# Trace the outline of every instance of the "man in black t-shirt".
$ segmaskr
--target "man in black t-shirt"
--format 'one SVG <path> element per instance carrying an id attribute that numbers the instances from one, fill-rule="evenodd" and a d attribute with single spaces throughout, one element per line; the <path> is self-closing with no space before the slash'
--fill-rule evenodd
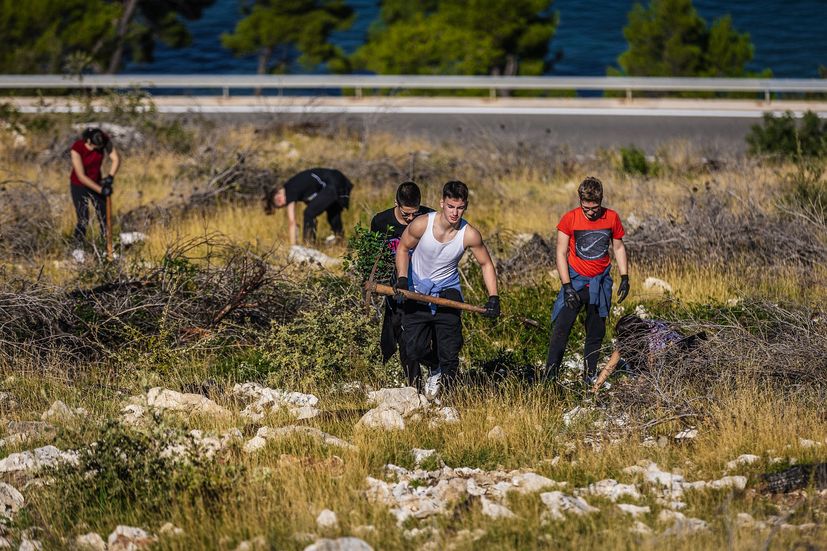
<path id="1" fill-rule="evenodd" d="M 341 239 L 344 235 L 341 212 L 349 207 L 349 197 L 353 185 L 343 173 L 336 169 L 322 168 L 313 168 L 298 173 L 292 177 L 274 193 L 268 196 L 265 211 L 270 215 L 278 208 L 287 207 L 289 237 L 290 245 L 296 245 L 298 240 L 295 207 L 297 201 L 303 201 L 306 205 L 303 216 L 303 240 L 308 244 L 316 241 L 316 218 L 326 211 L 328 221 L 335 235 Z"/>
<path id="2" fill-rule="evenodd" d="M 407 181 L 399 185 L 396 193 L 395 206 L 389 209 L 376 214 L 371 221 L 370 231 L 385 234 L 389 248 L 395 253 L 399 241 L 408 224 L 421 214 L 432 213 L 433 209 L 421 205 L 421 193 L 419 187 L 413 181 Z M 394 353 L 399 350 L 401 363 L 409 385 L 418 388 L 421 384 L 421 373 L 418 366 L 412 367 L 408 365 L 405 348 L 402 344 L 402 320 L 403 310 L 392 297 L 386 297 L 380 345 L 383 357 L 383 362 L 387 362 Z M 432 363 L 431 357 L 435 357 L 435 348 L 432 343 L 431 355 L 425 360 L 426 365 Z"/>

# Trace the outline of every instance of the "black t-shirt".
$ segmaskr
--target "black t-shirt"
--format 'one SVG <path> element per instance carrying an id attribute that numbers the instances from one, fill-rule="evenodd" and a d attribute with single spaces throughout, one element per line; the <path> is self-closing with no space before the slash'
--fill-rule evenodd
<path id="1" fill-rule="evenodd" d="M 334 185 L 339 191 L 343 186 L 347 179 L 341 172 L 335 169 L 319 168 L 313 168 L 298 173 L 289 179 L 284 186 L 285 190 L 286 202 L 289 203 L 299 201 L 307 203 L 313 199 L 320 190 L 327 185 Z"/>
<path id="2" fill-rule="evenodd" d="M 401 237 L 407 225 L 399 222 L 394 214 L 394 208 L 390 208 L 375 215 L 371 221 L 370 231 L 384 233 L 387 237 L 389 241 L 398 241 Z M 421 215 L 433 212 L 433 209 L 425 206 L 420 206 L 419 215 Z"/>

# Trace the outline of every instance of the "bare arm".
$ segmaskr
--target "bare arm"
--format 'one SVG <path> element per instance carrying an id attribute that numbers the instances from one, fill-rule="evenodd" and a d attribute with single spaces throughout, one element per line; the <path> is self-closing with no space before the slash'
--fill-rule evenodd
<path id="1" fill-rule="evenodd" d="M 481 268 L 484 282 L 489 296 L 494 296 L 498 294 L 496 268 L 478 230 L 470 226 L 465 234 L 465 244 L 471 251 Z"/>
<path id="2" fill-rule="evenodd" d="M 295 202 L 291 202 L 286 205 L 286 209 L 288 220 L 288 226 L 289 242 L 291 246 L 296 245 L 298 241 L 298 230 L 296 222 Z"/>
<path id="3" fill-rule="evenodd" d="M 569 268 L 567 258 L 568 253 L 570 236 L 562 231 L 558 230 L 557 236 L 556 253 L 556 264 L 561 284 L 565 284 L 570 283 Z"/>
<path id="4" fill-rule="evenodd" d="M 121 160 L 118 151 L 114 148 L 109 152 L 110 166 L 109 175 L 114 177 L 117 173 L 121 164 Z"/>
<path id="5" fill-rule="evenodd" d="M 103 188 L 86 175 L 81 159 L 80 154 L 73 150 L 71 152 L 71 160 L 74 171 L 81 183 L 86 187 L 100 194 L 102 189 Z"/>
<path id="6" fill-rule="evenodd" d="M 603 384 L 616 369 L 621 358 L 618 350 L 614 349 L 608 362 L 605 367 L 601 371 L 597 380 L 593 386 L 592 390 L 595 394 Z"/>
<path id="7" fill-rule="evenodd" d="M 628 261 L 625 246 L 622 239 L 613 239 L 612 241 L 614 256 L 617 263 L 620 275 L 628 275 Z"/>
<path id="8" fill-rule="evenodd" d="M 395 262 L 397 274 L 401 277 L 407 277 L 410 260 L 410 250 L 415 248 L 424 233 L 427 226 L 427 217 L 421 215 L 408 225 L 401 237 L 396 252 Z"/>

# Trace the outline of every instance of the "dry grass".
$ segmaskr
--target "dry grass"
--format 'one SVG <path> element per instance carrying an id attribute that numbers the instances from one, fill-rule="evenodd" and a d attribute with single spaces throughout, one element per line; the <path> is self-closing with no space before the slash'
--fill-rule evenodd
<path id="1" fill-rule="evenodd" d="M 359 431 L 353 427 L 366 405 L 362 398 L 339 394 L 327 386 L 309 389 L 319 394 L 326 414 L 307 423 L 353 442 L 359 451 L 337 451 L 299 438 L 279 442 L 252 456 L 232 448 L 220 457 L 220 465 L 241 468 L 239 478 L 209 503 L 172 493 L 161 513 L 136 506 L 125 511 L 89 495 L 60 495 L 62 484 L 26 489 L 27 511 L 12 529 L 13 538 L 33 525 L 48 548 L 62 548 L 77 535 L 95 530 L 105 536 L 121 523 L 157 531 L 166 520 L 184 529 L 184 536 L 160 540 L 161 549 L 233 549 L 240 541 L 262 535 L 273 549 L 304 549 L 301 533 L 335 536 L 353 535 L 359 526 L 370 525 L 376 529 L 363 537 L 376 549 L 493 549 L 596 548 L 689 549 L 822 548 L 827 540 L 825 496 L 811 490 L 795 496 L 767 496 L 757 491 L 761 473 L 777 468 L 769 460 L 827 461 L 827 445 L 803 447 L 801 437 L 827 444 L 824 409 L 808 393 L 789 395 L 755 380 L 739 380 L 735 386 L 717 388 L 694 441 L 682 445 L 670 438 L 685 425 L 675 420 L 643 429 L 635 418 L 629 430 L 601 431 L 588 418 L 565 427 L 563 413 L 583 403 L 583 396 L 513 383 L 493 388 L 472 386 L 453 397 L 461 422 L 434 429 L 416 421 L 400 432 Z M 771 214 L 786 188 L 785 170 L 743 160 L 727 160 L 721 170 L 710 172 L 698 159 L 712 155 L 689 143 L 667 144 L 659 155 L 660 173 L 650 178 L 623 176 L 612 151 L 579 162 L 564 152 L 525 151 L 496 142 L 445 144 L 418 138 L 374 133 L 244 125 L 197 135 L 201 148 L 188 155 L 159 150 L 151 156 L 127 155 L 116 183 L 115 220 L 137 207 L 152 205 L 173 208 L 185 204 L 216 172 L 232 163 L 237 152 L 247 153 L 250 164 L 273 171 L 280 178 L 307 166 L 329 165 L 341 168 L 357 184 L 344 227 L 368 223 L 372 214 L 391 205 L 396 185 L 413 174 L 424 190 L 424 203 L 436 207 L 442 182 L 455 178 L 467 181 L 473 192 L 467 218 L 490 239 L 515 240 L 522 232 L 552 236 L 558 216 L 575 205 L 576 187 L 584 175 L 598 175 L 607 186 L 607 204 L 627 218 L 679 217 L 689 197 L 715 193 L 734 198 L 730 206 L 733 215 L 753 205 Z M 643 536 L 629 532 L 633 520 L 604 499 L 588 498 L 601 513 L 544 524 L 544 508 L 537 495 L 513 496 L 506 501 L 518 518 L 508 521 L 487 519 L 476 502 L 460 503 L 448 513 L 402 527 L 435 527 L 438 535 L 407 539 L 385 507 L 365 498 L 366 476 L 382 477 L 386 463 L 413 467 L 412 448 L 433 448 L 448 466 L 490 469 L 528 468 L 575 488 L 606 478 L 634 482 L 622 469 L 646 458 L 691 480 L 720 478 L 726 462 L 744 453 L 758 454 L 760 461 L 736 470 L 750 478 L 747 491 L 699 491 L 688 494 L 685 515 L 709 521 L 710 532 L 687 537 Z M 0 437 L 9 420 L 35 420 L 56 398 L 91 411 L 87 421 L 60 427 L 55 445 L 75 449 L 102 437 L 105 420 L 116 418 L 124 399 L 155 386 L 177 389 L 214 380 L 217 401 L 234 411 L 229 419 L 165 417 L 164 426 L 218 432 L 238 426 L 248 439 L 259 426 L 238 416 L 239 405 L 227 396 L 242 360 L 237 350 L 187 349 L 171 351 L 159 346 L 140 355 L 114 354 L 93 365 L 70 369 L 61 357 L 0 367 L 0 391 L 11 393 L 18 406 L 0 411 Z M 708 262 L 704 250 L 692 255 L 655 262 L 631 258 L 632 293 L 626 306 L 662 304 L 662 291 L 643 289 L 644 278 L 654 276 L 671 283 L 674 301 L 689 308 L 736 299 L 782 301 L 819 311 L 827 294 L 827 269 L 823 263 L 804 267 L 793 262 L 768 265 L 740 257 L 728 263 Z M 145 245 L 125 253 L 125 262 L 157 264 L 170 244 L 218 232 L 280 262 L 286 250 L 285 213 L 266 217 L 259 203 L 228 198 L 151 225 Z M 13 159 L 2 175 L 36 182 L 49 196 L 59 226 L 67 236 L 74 224 L 65 165 L 23 161 L 8 140 L 0 141 L 0 155 Z M 68 248 L 44 251 L 31 258 L 2 259 L 8 273 L 82 287 L 89 276 L 67 262 Z M 791 524 L 817 523 L 813 531 L 739 529 L 734 517 L 743 511 L 761 520 L 781 513 Z M 469 341 L 501 341 L 517 349 L 527 339 L 523 333 L 473 324 Z M 325 532 L 316 528 L 315 517 L 324 507 L 338 512 L 340 528 Z M 649 494 L 639 504 L 652 507 L 642 521 L 662 532 L 656 518 L 664 506 Z M 557 288 L 544 271 L 526 289 Z M 260 422 L 273 427 L 290 423 L 288 416 L 275 414 Z M 535 296 L 529 306 L 546 309 L 554 296 Z M 647 436 L 668 436 L 664 447 L 643 445 Z M 495 425 L 506 433 L 500 441 L 486 437 Z M 47 442 L 43 441 L 3 449 L 3 455 Z M 322 249 L 333 257 L 342 255 L 343 245 Z M 83 504 L 81 508 L 66 511 L 65 502 Z M 518 294 L 520 281 L 504 292 Z"/>

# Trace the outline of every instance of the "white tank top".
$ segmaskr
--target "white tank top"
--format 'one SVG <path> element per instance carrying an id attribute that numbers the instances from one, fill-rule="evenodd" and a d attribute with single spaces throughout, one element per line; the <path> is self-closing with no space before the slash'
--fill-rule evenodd
<path id="1" fill-rule="evenodd" d="M 458 265 L 465 251 L 464 240 L 464 233 L 468 223 L 464 220 L 460 220 L 460 228 L 449 242 L 443 243 L 438 241 L 435 237 L 433 231 L 434 220 L 438 212 L 428 213 L 428 220 L 426 230 L 413 252 L 411 261 L 414 290 L 424 294 L 437 294 L 440 290 L 451 287 L 459 288 L 459 278 Z"/>

